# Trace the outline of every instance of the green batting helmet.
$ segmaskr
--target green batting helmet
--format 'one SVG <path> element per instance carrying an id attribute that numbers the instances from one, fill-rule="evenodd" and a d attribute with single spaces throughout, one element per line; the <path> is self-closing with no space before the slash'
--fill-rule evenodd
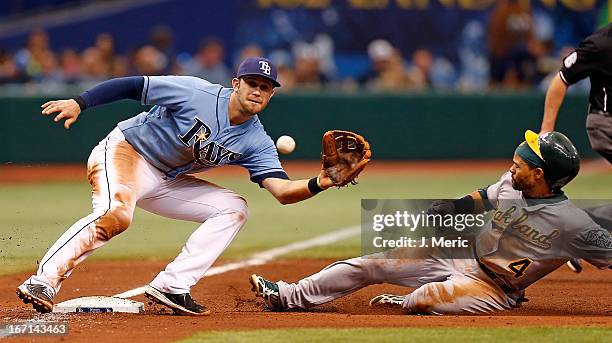
<path id="1" fill-rule="evenodd" d="M 546 133 L 540 136 L 531 130 L 525 131 L 525 138 L 528 145 L 544 162 L 545 166 L 544 171 L 544 175 L 549 185 L 553 189 L 559 189 L 567 184 L 577 176 L 580 168 L 580 157 L 576 148 L 567 136 L 561 133 L 555 131 Z"/>

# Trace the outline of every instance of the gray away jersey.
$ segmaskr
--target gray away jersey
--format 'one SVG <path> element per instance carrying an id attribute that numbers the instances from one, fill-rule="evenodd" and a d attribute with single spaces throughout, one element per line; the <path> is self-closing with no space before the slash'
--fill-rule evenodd
<path id="1" fill-rule="evenodd" d="M 172 178 L 182 174 L 199 172 L 225 164 L 238 164 L 248 169 L 252 181 L 259 182 L 268 176 L 287 178 L 278 158 L 276 147 L 256 115 L 241 125 L 232 126 L 229 121 L 228 112 L 230 95 L 233 90 L 195 77 L 183 76 L 146 76 L 141 101 L 143 105 L 155 105 L 148 111 L 139 114 L 118 124 L 129 143 L 151 164 Z"/>
<path id="2" fill-rule="evenodd" d="M 476 239 L 476 252 L 480 261 L 515 289 L 523 289 L 550 273 L 572 258 L 582 258 L 601 268 L 609 266 L 612 262 L 612 238 L 609 232 L 596 224 L 584 211 L 577 207 L 563 194 L 548 199 L 525 199 L 521 193 L 512 187 L 511 174 L 508 172 L 503 175 L 499 181 L 486 189 L 487 196 L 494 207 L 493 217 Z"/>

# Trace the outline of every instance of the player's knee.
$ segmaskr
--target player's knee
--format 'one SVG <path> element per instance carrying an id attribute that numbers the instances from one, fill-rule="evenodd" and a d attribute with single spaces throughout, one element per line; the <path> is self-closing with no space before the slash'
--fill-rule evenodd
<path id="1" fill-rule="evenodd" d="M 215 215 L 223 215 L 231 221 L 232 225 L 236 230 L 240 230 L 244 226 L 249 216 L 249 212 L 248 207 L 246 202 L 241 196 L 235 195 L 234 197 L 227 199 L 223 202 L 224 206 L 220 208 L 218 213 Z"/>
<path id="2" fill-rule="evenodd" d="M 466 288 L 456 284 L 450 284 L 443 282 L 432 282 L 421 286 L 411 293 L 406 304 L 406 309 L 413 313 L 420 314 L 454 314 L 468 312 L 485 312 L 486 306 L 478 303 Z"/>
<path id="3" fill-rule="evenodd" d="M 240 198 L 235 201 L 235 202 L 232 207 L 233 212 L 236 217 L 236 221 L 240 222 L 241 226 L 245 224 L 249 216 L 249 212 L 247 204 L 245 200 L 241 198 Z"/>
<path id="4" fill-rule="evenodd" d="M 133 216 L 133 210 L 122 204 L 114 208 L 112 212 L 116 219 L 117 220 L 118 228 L 121 232 L 128 228 L 131 224 Z"/>
<path id="5" fill-rule="evenodd" d="M 440 314 L 441 306 L 445 301 L 440 298 L 439 290 L 444 286 L 437 283 L 429 283 L 431 284 L 426 284 L 418 288 L 410 294 L 406 305 L 406 309 L 413 313 L 424 314 L 429 314 L 435 312 Z"/>
<path id="6" fill-rule="evenodd" d="M 325 267 L 323 270 L 333 269 L 336 274 L 346 275 L 345 276 L 346 279 L 352 280 L 364 286 L 372 284 L 381 283 L 372 278 L 372 274 L 370 269 L 369 261 L 365 259 L 359 258 L 352 258 L 345 260 L 341 261 L 337 261 Z"/>
<path id="7" fill-rule="evenodd" d="M 126 230 L 130 226 L 133 215 L 133 210 L 129 207 L 122 203 L 119 203 L 109 209 L 105 214 L 100 217 L 96 226 L 96 232 L 99 238 L 104 240 L 108 240 Z"/>
<path id="8" fill-rule="evenodd" d="M 413 314 L 424 314 L 441 313 L 435 311 L 437 306 L 430 302 L 419 301 L 421 302 L 408 303 L 410 304 L 406 307 L 406 310 Z"/>

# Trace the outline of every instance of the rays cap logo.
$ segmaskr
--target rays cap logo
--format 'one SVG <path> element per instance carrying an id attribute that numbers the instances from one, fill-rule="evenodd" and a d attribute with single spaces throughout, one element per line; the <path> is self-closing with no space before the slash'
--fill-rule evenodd
<path id="1" fill-rule="evenodd" d="M 256 75 L 261 76 L 270 80 L 275 87 L 279 87 L 281 86 L 277 79 L 277 70 L 275 65 L 269 60 L 265 58 L 259 57 L 250 57 L 246 59 L 239 65 L 236 77 L 239 78 L 249 75 Z"/>

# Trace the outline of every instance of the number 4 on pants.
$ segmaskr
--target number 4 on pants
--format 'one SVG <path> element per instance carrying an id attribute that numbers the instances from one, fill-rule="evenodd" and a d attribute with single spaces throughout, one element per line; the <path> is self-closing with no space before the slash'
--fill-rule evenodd
<path id="1" fill-rule="evenodd" d="M 510 263 L 507 266 L 508 269 L 514 273 L 514 278 L 518 278 L 522 277 L 527 269 L 532 263 L 533 261 L 528 258 L 524 258 Z"/>

